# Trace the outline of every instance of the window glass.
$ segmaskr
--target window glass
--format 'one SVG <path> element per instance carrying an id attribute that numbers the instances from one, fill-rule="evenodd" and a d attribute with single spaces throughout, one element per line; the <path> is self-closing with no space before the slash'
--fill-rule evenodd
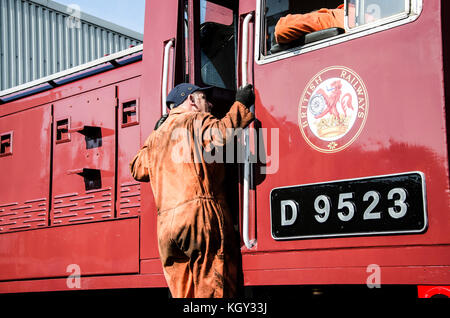
<path id="1" fill-rule="evenodd" d="M 352 32 L 354 28 L 367 25 L 369 28 L 371 23 L 381 21 L 390 21 L 404 18 L 414 11 L 411 7 L 411 0 L 320 0 L 310 1 L 288 0 L 261 0 L 261 30 L 262 32 L 259 45 L 261 54 L 267 56 L 288 50 L 288 49 L 302 46 L 326 39 L 333 38 L 337 35 L 347 32 Z M 296 20 L 297 25 L 289 24 L 295 20 L 291 18 L 298 14 L 307 14 L 320 11 L 320 19 L 317 14 L 313 19 Z M 275 30 L 277 23 L 288 15 L 293 15 L 288 19 L 284 19 L 283 26 L 284 34 L 278 34 L 279 44 L 275 38 Z M 324 20 L 321 18 L 325 18 L 334 26 L 326 30 L 318 29 L 317 25 L 321 25 Z M 332 16 L 329 20 L 321 14 L 332 11 Z M 285 36 L 294 36 L 294 40 L 283 38 Z M 298 35 L 296 30 L 302 30 L 301 35 Z M 344 12 L 344 2 L 346 6 L 347 12 Z M 348 20 L 344 23 L 344 16 Z M 321 22 L 313 24 L 316 20 Z M 322 8 L 330 10 L 321 10 Z"/>
<path id="2" fill-rule="evenodd" d="M 201 75 L 203 83 L 209 85 L 228 89 L 235 90 L 236 86 L 236 52 L 235 23 L 236 19 L 233 10 L 219 5 L 210 1 L 200 0 L 200 39 L 201 61 Z"/>
<path id="3" fill-rule="evenodd" d="M 348 26 L 352 28 L 364 25 L 382 19 L 397 15 L 403 13 L 409 13 L 409 0 L 348 0 Z"/>

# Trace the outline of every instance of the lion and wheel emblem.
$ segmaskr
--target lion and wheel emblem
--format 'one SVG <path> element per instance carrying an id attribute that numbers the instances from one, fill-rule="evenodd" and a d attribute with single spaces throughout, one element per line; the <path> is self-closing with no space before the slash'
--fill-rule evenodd
<path id="1" fill-rule="evenodd" d="M 299 107 L 299 124 L 302 135 L 310 146 L 321 152 L 336 152 L 347 148 L 359 135 L 364 125 L 367 118 L 369 106 L 367 92 L 364 84 L 360 77 L 350 69 L 343 67 L 332 67 L 324 70 L 317 74 L 308 84 L 302 95 Z"/>

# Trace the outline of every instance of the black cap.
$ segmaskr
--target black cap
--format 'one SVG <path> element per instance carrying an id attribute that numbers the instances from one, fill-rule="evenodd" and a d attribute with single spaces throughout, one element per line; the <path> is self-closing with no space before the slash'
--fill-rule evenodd
<path id="1" fill-rule="evenodd" d="M 198 86 L 192 84 L 186 83 L 182 83 L 173 88 L 168 95 L 166 101 L 167 107 L 168 105 L 169 108 L 170 104 L 174 104 L 173 108 L 174 108 L 182 104 L 186 99 L 189 95 L 197 91 L 206 91 L 211 89 L 213 87 L 206 87 L 202 88 Z"/>

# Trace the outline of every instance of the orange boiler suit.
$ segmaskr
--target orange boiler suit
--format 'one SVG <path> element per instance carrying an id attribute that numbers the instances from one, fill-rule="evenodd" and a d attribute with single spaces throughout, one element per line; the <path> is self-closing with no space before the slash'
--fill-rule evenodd
<path id="1" fill-rule="evenodd" d="M 289 14 L 285 17 L 280 18 L 275 27 L 275 38 L 278 44 L 285 44 L 295 40 L 308 33 L 335 27 L 344 28 L 344 3 L 335 9 L 328 9 L 324 8 L 307 14 Z"/>
<path id="2" fill-rule="evenodd" d="M 244 128 L 254 120 L 254 116 L 241 102 L 235 102 L 221 121 L 208 113 L 187 111 L 180 108 L 173 108 L 166 121 L 146 139 L 144 145 L 130 164 L 132 176 L 139 181 L 150 182 L 155 199 L 157 210 L 157 232 L 159 252 L 164 274 L 172 296 L 176 298 L 210 298 L 232 297 L 236 294 L 238 271 L 237 265 L 240 255 L 239 243 L 225 199 L 223 184 L 225 173 L 224 163 L 209 162 L 205 159 L 203 150 L 207 148 L 210 141 L 220 146 L 224 145 L 230 137 L 226 132 L 231 128 Z"/>

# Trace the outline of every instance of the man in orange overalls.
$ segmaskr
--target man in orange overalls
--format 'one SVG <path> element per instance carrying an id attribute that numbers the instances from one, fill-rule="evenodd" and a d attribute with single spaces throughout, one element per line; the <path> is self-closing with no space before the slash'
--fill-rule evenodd
<path id="1" fill-rule="evenodd" d="M 171 91 L 167 98 L 167 103 L 173 106 L 166 120 L 150 134 L 143 146 L 130 164 L 132 176 L 137 180 L 151 183 L 158 213 L 158 227 L 157 231 L 159 251 L 165 277 L 173 297 L 235 297 L 237 285 L 237 266 L 240 252 L 229 210 L 225 202 L 225 195 L 223 187 L 225 168 L 223 163 L 212 162 L 204 155 L 215 146 L 223 146 L 233 135 L 229 133 L 231 128 L 244 128 L 254 120 L 254 116 L 247 108 L 254 103 L 254 93 L 251 85 L 239 89 L 236 95 L 236 101 L 223 119 L 219 120 L 209 113 L 212 105 L 208 102 L 205 90 L 191 84 L 180 84 Z"/>
<path id="2" fill-rule="evenodd" d="M 330 28 L 336 27 L 344 29 L 344 3 L 335 9 L 328 9 L 324 8 L 307 14 L 290 14 L 285 17 L 280 18 L 275 28 L 275 38 L 278 44 L 285 44 L 293 41 L 308 33 Z"/>

